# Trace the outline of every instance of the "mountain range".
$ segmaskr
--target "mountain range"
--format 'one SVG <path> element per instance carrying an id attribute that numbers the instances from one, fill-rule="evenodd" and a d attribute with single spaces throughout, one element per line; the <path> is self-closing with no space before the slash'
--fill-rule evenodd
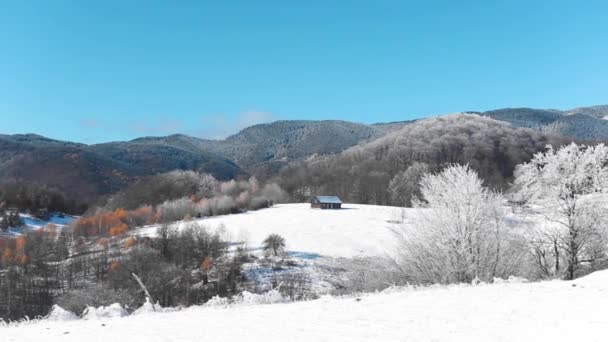
<path id="1" fill-rule="evenodd" d="M 600 105 L 602 106 L 583 107 L 567 110 L 520 108 L 511 108 L 501 109 L 483 112 L 470 112 L 490 117 L 497 120 L 509 122 L 515 126 L 535 129 L 540 130 L 548 134 L 558 135 L 580 141 L 604 141 L 608 140 L 608 105 Z"/>
<path id="2" fill-rule="evenodd" d="M 335 120 L 317 121 L 293 120 L 254 125 L 222 140 L 208 140 L 180 134 L 161 137 L 145 137 L 123 142 L 113 142 L 91 145 L 55 140 L 33 134 L 0 135 L 0 181 L 13 180 L 39 183 L 57 188 L 66 194 L 84 201 L 93 201 L 96 197 L 118 191 L 138 178 L 177 169 L 207 172 L 219 179 L 229 179 L 252 174 L 262 178 L 276 174 L 289 163 L 316 156 L 337 154 L 351 147 L 369 142 L 401 129 L 415 121 L 405 121 L 388 123 L 366 124 Z M 510 123 L 514 126 L 534 129 L 546 134 L 561 136 L 578 141 L 603 141 L 608 139 L 608 105 L 565 110 L 521 108 L 510 108 L 481 112 L 467 112 Z"/>

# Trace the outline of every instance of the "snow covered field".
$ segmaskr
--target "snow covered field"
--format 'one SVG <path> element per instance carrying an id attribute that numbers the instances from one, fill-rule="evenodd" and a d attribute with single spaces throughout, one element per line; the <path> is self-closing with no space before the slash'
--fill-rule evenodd
<path id="1" fill-rule="evenodd" d="M 385 256 L 394 253 L 396 240 L 390 229 L 395 226 L 395 222 L 401 220 L 404 212 L 406 223 L 418 210 L 384 206 L 345 204 L 342 210 L 331 210 L 311 209 L 309 204 L 279 204 L 274 207 L 245 213 L 207 218 L 193 221 L 197 224 L 215 229 L 223 225 L 229 241 L 241 241 L 245 240 L 250 248 L 258 248 L 269 234 L 276 233 L 285 237 L 287 244 L 287 250 L 294 252 L 316 253 L 323 256 L 340 257 L 373 256 Z M 136 233 L 146 235 L 155 233 L 156 227 L 142 228 Z"/>
<path id="2" fill-rule="evenodd" d="M 106 341 L 118 338 L 132 342 L 173 341 L 468 341 L 606 341 L 608 334 L 608 271 L 602 271 L 574 281 L 556 281 L 537 283 L 504 283 L 477 286 L 463 285 L 417 289 L 402 289 L 355 297 L 337 298 L 325 297 L 314 301 L 283 304 L 247 305 L 220 307 L 194 307 L 180 311 L 164 313 L 148 313 L 128 317 L 70 321 L 65 322 L 43 321 L 0 327 L 0 340 L 9 342 L 46 341 Z"/>

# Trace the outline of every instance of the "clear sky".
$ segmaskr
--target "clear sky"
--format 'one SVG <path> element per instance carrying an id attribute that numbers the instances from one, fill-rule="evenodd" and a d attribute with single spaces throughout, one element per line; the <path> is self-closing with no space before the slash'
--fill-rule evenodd
<path id="1" fill-rule="evenodd" d="M 232 1 L 84 1 L 6 1 L 0 1 L 0 134 L 33 132 L 55 138 L 89 143 L 130 139 L 140 136 L 182 133 L 205 137 L 222 137 L 250 124 L 281 119 L 340 119 L 367 123 L 403 120 L 451 112 L 522 106 L 565 109 L 573 107 L 608 103 L 608 1 L 384 1 L 380 0 Z"/>

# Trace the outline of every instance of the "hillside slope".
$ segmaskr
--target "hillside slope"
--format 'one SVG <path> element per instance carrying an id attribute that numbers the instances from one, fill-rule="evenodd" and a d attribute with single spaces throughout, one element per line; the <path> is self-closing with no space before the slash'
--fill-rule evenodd
<path id="1" fill-rule="evenodd" d="M 178 169 L 181 170 L 194 170 L 209 173 L 221 180 L 226 180 L 235 178 L 246 173 L 232 161 L 209 151 L 202 149 L 196 149 L 186 145 L 172 144 L 163 144 L 157 143 L 153 144 L 137 141 L 126 142 L 116 142 L 92 145 L 86 147 L 85 149 L 110 159 L 121 162 L 132 167 L 138 175 L 152 175 L 166 172 Z"/>
<path id="2" fill-rule="evenodd" d="M 78 342 L 90 340 L 92 336 L 101 341 L 121 336 L 132 341 L 195 341 L 199 340 L 220 341 L 391 341 L 555 341 L 605 341 L 608 330 L 608 272 L 602 271 L 575 281 L 554 281 L 538 283 L 504 283 L 477 286 L 463 285 L 440 287 L 399 289 L 376 294 L 364 295 L 358 298 L 324 298 L 313 301 L 282 304 L 194 307 L 180 311 L 164 313 L 149 313 L 121 318 L 68 321 L 43 321 L 0 328 L 0 333 L 6 342 L 39 341 L 42 335 L 46 341 Z"/>
<path id="3" fill-rule="evenodd" d="M 430 171 L 438 171 L 450 163 L 469 164 L 490 187 L 506 189 L 512 178 L 515 166 L 530 159 L 533 154 L 543 150 L 548 143 L 559 145 L 560 140 L 530 129 L 519 128 L 504 122 L 473 114 L 456 114 L 420 120 L 368 143 L 363 143 L 335 155 L 313 158 L 293 166 L 281 173 L 281 186 L 292 194 L 302 194 L 302 201 L 308 195 L 321 193 L 339 195 L 343 200 L 353 203 L 362 203 L 383 205 L 390 204 L 398 204 L 391 197 L 389 186 L 391 182 L 400 172 L 404 172 L 417 163 L 426 165 Z"/>
<path id="4" fill-rule="evenodd" d="M 483 112 L 478 114 L 511 123 L 515 126 L 541 130 L 547 133 L 566 137 L 577 140 L 586 141 L 608 141 L 608 135 L 608 105 L 601 106 L 583 107 L 563 111 L 551 109 L 515 108 L 507 108 Z"/>

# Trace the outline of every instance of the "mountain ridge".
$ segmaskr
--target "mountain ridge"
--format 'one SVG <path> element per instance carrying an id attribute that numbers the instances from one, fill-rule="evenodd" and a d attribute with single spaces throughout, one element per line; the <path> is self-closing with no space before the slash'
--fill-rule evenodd
<path id="1" fill-rule="evenodd" d="M 0 133 L 0 181 L 15 180 L 45 184 L 60 189 L 68 195 L 91 200 L 101 195 L 113 193 L 140 178 L 177 169 L 202 171 L 210 173 L 219 179 L 228 179 L 255 175 L 261 178 L 270 177 L 277 174 L 291 163 L 315 156 L 338 154 L 352 147 L 373 141 L 411 124 L 426 119 L 367 124 L 338 120 L 283 120 L 249 126 L 223 139 L 216 140 L 199 138 L 183 134 L 139 137 L 128 141 L 117 141 L 94 144 L 88 144 L 52 139 L 34 133 L 6 135 Z M 523 108 L 505 108 L 482 112 L 469 112 L 511 124 L 516 127 L 532 128 L 545 134 L 563 136 L 575 141 L 608 141 L 608 104 L 567 110 Z"/>

